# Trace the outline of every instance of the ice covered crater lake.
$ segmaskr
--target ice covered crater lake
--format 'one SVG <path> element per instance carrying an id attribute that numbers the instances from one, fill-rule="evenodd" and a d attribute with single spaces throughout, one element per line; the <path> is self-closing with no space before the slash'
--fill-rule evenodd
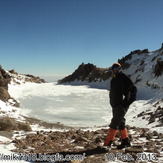
<path id="1" fill-rule="evenodd" d="M 41 84 L 31 83 L 26 83 L 19 85 L 10 85 L 9 89 L 10 95 L 20 102 L 20 106 L 22 110 L 22 114 L 31 117 L 39 119 L 48 122 L 54 123 L 59 122 L 65 125 L 73 126 L 86 127 L 100 126 L 108 124 L 112 115 L 111 110 L 109 103 L 109 99 L 108 90 L 102 89 L 90 88 L 87 86 L 80 86 L 62 85 L 58 85 L 55 83 L 45 83 Z"/>

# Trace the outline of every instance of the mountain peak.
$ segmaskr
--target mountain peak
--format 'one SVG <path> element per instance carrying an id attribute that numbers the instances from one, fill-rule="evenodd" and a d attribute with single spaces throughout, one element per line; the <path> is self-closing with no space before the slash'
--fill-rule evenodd
<path id="1" fill-rule="evenodd" d="M 76 80 L 81 81 L 95 82 L 101 80 L 99 81 L 103 80 L 107 80 L 111 74 L 111 73 L 107 71 L 109 69 L 105 68 L 100 68 L 94 65 L 94 64 L 89 63 L 85 64 L 83 63 L 81 64 L 80 64 L 76 70 L 70 75 L 58 81 L 58 83 L 62 83 L 76 81 Z"/>
<path id="2" fill-rule="evenodd" d="M 163 88 L 163 77 L 162 79 L 163 71 L 163 43 L 161 48 L 155 51 L 149 52 L 149 49 L 131 51 L 129 54 L 124 57 L 120 59 L 118 59 L 118 63 L 122 64 L 122 69 L 126 74 L 130 76 L 134 83 L 146 86 L 150 86 L 154 88 Z M 94 65 L 89 63 L 87 64 L 82 63 L 72 74 L 58 81 L 58 83 L 68 83 L 78 81 L 86 81 L 90 83 L 93 82 L 101 81 L 110 80 L 112 73 L 110 68 L 101 68 L 97 67 Z"/>

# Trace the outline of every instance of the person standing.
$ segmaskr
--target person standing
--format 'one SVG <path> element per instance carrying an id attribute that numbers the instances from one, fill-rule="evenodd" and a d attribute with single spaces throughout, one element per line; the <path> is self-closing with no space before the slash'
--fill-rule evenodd
<path id="1" fill-rule="evenodd" d="M 115 137 L 118 130 L 119 130 L 121 138 L 121 144 L 116 148 L 120 149 L 131 146 L 130 139 L 129 141 L 127 130 L 125 126 L 125 115 L 129 107 L 136 99 L 137 88 L 134 85 L 130 78 L 121 71 L 121 64 L 117 63 L 114 63 L 112 66 L 113 77 L 110 84 L 110 95 L 109 93 L 110 99 L 110 104 L 112 108 L 113 118 L 112 116 L 111 122 L 109 126 L 110 127 L 106 138 L 104 142 L 104 147 L 111 147 L 111 145 Z"/>

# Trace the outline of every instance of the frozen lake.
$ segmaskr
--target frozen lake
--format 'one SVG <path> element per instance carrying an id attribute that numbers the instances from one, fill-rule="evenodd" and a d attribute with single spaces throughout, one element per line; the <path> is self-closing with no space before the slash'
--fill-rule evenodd
<path id="1" fill-rule="evenodd" d="M 21 85 L 16 85 L 10 89 L 10 93 L 13 97 L 19 101 L 24 114 L 33 117 L 43 120 L 47 122 L 59 122 L 66 125 L 75 126 L 90 127 L 96 126 L 107 125 L 110 121 L 111 116 L 112 116 L 111 112 L 111 108 L 109 104 L 109 100 L 108 91 L 103 89 L 98 89 L 90 88 L 86 86 L 79 86 L 61 85 L 57 85 L 54 83 L 34 84 L 36 83 L 29 83 Z"/>

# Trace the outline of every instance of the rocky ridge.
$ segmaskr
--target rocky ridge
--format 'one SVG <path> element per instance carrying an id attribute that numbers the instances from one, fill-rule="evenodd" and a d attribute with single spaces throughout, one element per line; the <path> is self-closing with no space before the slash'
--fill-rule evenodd
<path id="1" fill-rule="evenodd" d="M 24 82 L 24 83 L 27 82 L 41 83 L 45 83 L 45 80 L 43 79 L 38 78 L 40 77 L 36 77 L 32 75 L 26 74 L 22 75 L 17 73 L 14 69 L 9 71 L 4 70 L 0 64 L 0 100 L 5 101 L 3 102 L 7 102 L 10 98 L 12 98 L 8 92 L 8 85 L 11 81 L 12 82 L 16 84 L 20 84 Z"/>
<path id="2" fill-rule="evenodd" d="M 111 76 L 111 72 L 106 68 L 99 68 L 95 66 L 96 65 L 90 63 L 86 64 L 82 63 L 72 74 L 58 81 L 59 84 L 64 83 L 75 81 L 83 81 L 94 82 L 99 81 L 106 80 Z"/>
<path id="3" fill-rule="evenodd" d="M 14 82 L 16 84 L 21 84 L 26 82 L 39 83 L 45 83 L 46 81 L 45 80 L 40 78 L 41 77 L 37 77 L 33 75 L 27 74 L 20 74 L 14 71 L 16 70 L 13 69 L 9 71 L 8 72 L 8 73 L 11 77 L 12 82 Z"/>
<path id="4" fill-rule="evenodd" d="M 134 83 L 138 84 L 143 82 L 144 85 L 147 85 L 153 87 L 158 87 L 158 88 L 161 86 L 156 85 L 156 81 L 159 81 L 161 77 L 163 74 L 163 43 L 161 48 L 155 51 L 151 52 L 148 51 L 148 49 L 140 50 L 136 50 L 131 52 L 127 55 L 121 59 L 118 59 L 118 61 L 122 66 L 122 70 L 131 77 Z M 72 74 L 58 81 L 59 84 L 66 83 L 71 83 L 75 81 L 86 81 L 90 83 L 92 82 L 109 80 L 112 76 L 111 67 L 107 68 L 100 68 L 90 63 L 86 64 L 82 63 Z M 143 79 L 145 78 L 143 77 L 147 75 L 148 78 Z M 162 84 L 161 88 L 163 88 Z"/>

